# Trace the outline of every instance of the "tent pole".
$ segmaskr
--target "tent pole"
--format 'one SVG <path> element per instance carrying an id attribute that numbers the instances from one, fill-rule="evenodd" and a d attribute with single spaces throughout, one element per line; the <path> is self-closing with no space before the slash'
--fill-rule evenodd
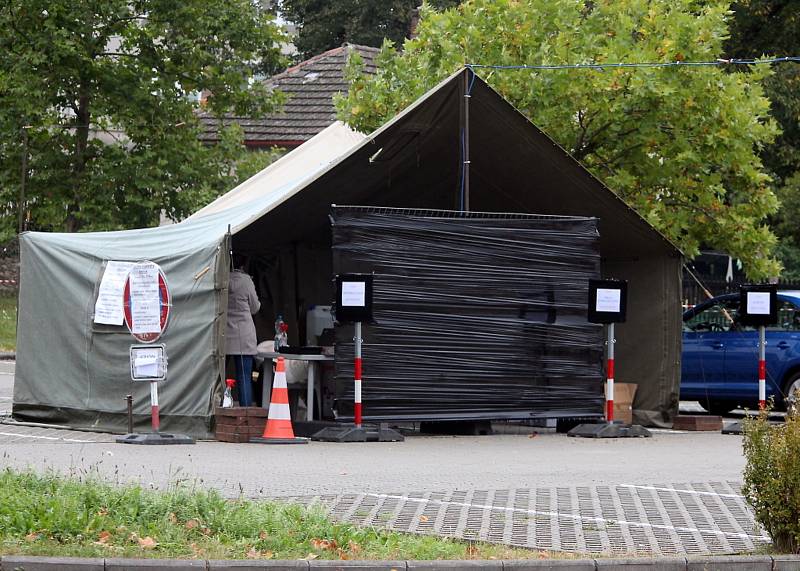
<path id="1" fill-rule="evenodd" d="M 469 101 L 471 96 L 469 92 L 469 75 L 471 70 L 466 69 L 462 76 L 463 80 L 463 97 L 460 116 L 461 122 L 461 141 L 463 152 L 462 176 L 461 203 L 461 210 L 466 212 L 470 210 L 470 201 L 469 172 L 470 162 L 469 139 Z"/>

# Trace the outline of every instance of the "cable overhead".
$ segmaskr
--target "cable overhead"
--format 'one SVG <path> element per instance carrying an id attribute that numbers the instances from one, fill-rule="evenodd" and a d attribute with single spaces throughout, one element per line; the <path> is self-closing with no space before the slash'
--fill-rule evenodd
<path id="1" fill-rule="evenodd" d="M 771 64 L 789 62 L 800 63 L 800 56 L 781 56 L 783 57 L 766 58 L 762 59 L 742 58 L 719 59 L 708 61 L 685 61 L 663 62 L 637 62 L 597 63 L 538 65 L 515 65 L 465 64 L 465 67 L 473 71 L 477 68 L 520 70 L 556 70 L 591 69 L 602 71 L 607 69 L 630 68 L 654 68 L 689 67 L 738 65 L 742 66 Z"/>

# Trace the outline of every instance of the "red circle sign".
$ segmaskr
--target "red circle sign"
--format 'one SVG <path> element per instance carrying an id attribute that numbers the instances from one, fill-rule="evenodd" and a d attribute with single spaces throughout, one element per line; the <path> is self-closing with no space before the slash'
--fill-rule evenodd
<path id="1" fill-rule="evenodd" d="M 125 322 L 132 336 L 141 342 L 148 343 L 156 341 L 164 332 L 167 326 L 171 307 L 171 297 L 164 273 L 158 265 L 152 262 L 147 261 L 135 264 L 131 269 L 125 282 L 123 296 L 123 305 Z"/>

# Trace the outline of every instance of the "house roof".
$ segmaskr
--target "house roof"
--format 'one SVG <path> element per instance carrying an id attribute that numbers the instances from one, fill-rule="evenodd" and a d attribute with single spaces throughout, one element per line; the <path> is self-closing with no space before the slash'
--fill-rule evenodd
<path id="1" fill-rule="evenodd" d="M 202 142 L 214 143 L 219 141 L 219 127 L 221 123 L 227 126 L 237 122 L 244 131 L 244 141 L 247 146 L 272 146 L 295 147 L 310 139 L 333 123 L 337 119 L 332 96 L 347 92 L 348 84 L 344 76 L 345 68 L 351 54 L 356 53 L 363 59 L 365 72 L 372 73 L 376 70 L 374 60 L 380 49 L 361 45 L 345 44 L 304 61 L 264 81 L 270 87 L 286 94 L 289 98 L 280 111 L 258 118 L 250 117 L 226 116 L 222 121 L 209 114 L 201 114 L 200 119 L 203 129 Z"/>

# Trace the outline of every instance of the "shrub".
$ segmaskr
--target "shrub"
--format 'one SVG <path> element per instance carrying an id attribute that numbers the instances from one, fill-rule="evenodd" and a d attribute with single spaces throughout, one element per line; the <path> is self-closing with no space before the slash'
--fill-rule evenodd
<path id="1" fill-rule="evenodd" d="M 768 421 L 768 409 L 753 418 L 745 418 L 743 447 L 746 461 L 743 492 L 747 501 L 753 508 L 756 520 L 769 534 L 777 550 L 784 553 L 800 553 L 800 415 L 795 411 L 787 413 L 786 422 L 780 425 L 771 425 Z"/>

